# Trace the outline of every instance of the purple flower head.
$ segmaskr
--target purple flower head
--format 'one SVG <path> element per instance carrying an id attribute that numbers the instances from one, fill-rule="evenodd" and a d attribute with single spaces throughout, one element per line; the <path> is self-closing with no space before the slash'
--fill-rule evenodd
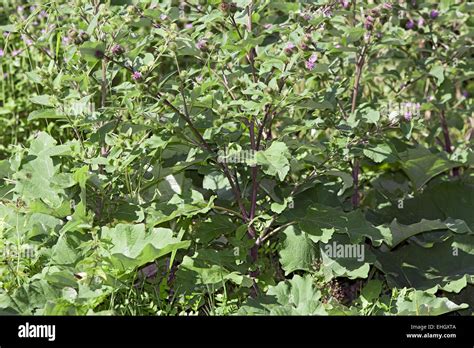
<path id="1" fill-rule="evenodd" d="M 469 94 L 467 90 L 463 90 L 462 94 L 465 99 L 466 97 L 466 100 L 469 96 Z"/>
<path id="2" fill-rule="evenodd" d="M 41 19 L 46 18 L 48 15 L 46 11 L 44 10 L 43 10 L 38 14 L 38 18 Z"/>
<path id="3" fill-rule="evenodd" d="M 33 43 L 33 42 L 30 38 L 23 34 L 22 33 L 21 37 L 23 41 L 24 41 L 27 46 L 31 46 Z"/>
<path id="4" fill-rule="evenodd" d="M 117 44 L 113 46 L 112 49 L 112 53 L 116 53 L 122 49 L 122 47 L 118 44 Z"/>
<path id="5" fill-rule="evenodd" d="M 313 53 L 308 60 L 310 62 L 315 63 L 317 60 L 317 54 L 315 53 Z"/>
<path id="6" fill-rule="evenodd" d="M 424 25 L 424 19 L 421 17 L 420 17 L 417 22 L 417 26 L 420 28 L 422 28 Z"/>
<path id="7" fill-rule="evenodd" d="M 366 17 L 364 25 L 367 30 L 371 30 L 373 27 L 374 22 L 374 18 L 370 15 Z"/>
<path id="8" fill-rule="evenodd" d="M 410 19 L 406 24 L 406 29 L 413 29 L 415 25 L 414 21 Z"/>
<path id="9" fill-rule="evenodd" d="M 308 21 L 312 19 L 312 15 L 309 13 L 302 13 L 301 16 L 304 20 Z"/>
<path id="10" fill-rule="evenodd" d="M 206 51 L 208 47 L 208 44 L 206 40 L 202 39 L 200 39 L 196 44 L 196 48 L 202 51 Z"/>
<path id="11" fill-rule="evenodd" d="M 134 71 L 132 75 L 132 79 L 136 80 L 140 80 L 142 77 L 142 76 L 141 72 L 137 71 Z"/>
<path id="12" fill-rule="evenodd" d="M 284 51 L 285 55 L 290 56 L 292 55 L 296 47 L 294 43 L 290 42 L 288 42 L 284 49 Z"/>
<path id="13" fill-rule="evenodd" d="M 310 57 L 305 63 L 305 65 L 306 69 L 310 70 L 310 71 L 314 69 L 316 61 L 317 61 L 317 57 L 316 53 L 313 53 Z"/>
<path id="14" fill-rule="evenodd" d="M 328 18 L 332 16 L 332 12 L 330 8 L 325 8 L 322 10 L 322 14 L 323 16 Z"/>
<path id="15" fill-rule="evenodd" d="M 386 10 L 391 10 L 392 8 L 392 4 L 389 2 L 387 2 L 383 4 L 383 8 Z"/>
<path id="16" fill-rule="evenodd" d="M 410 121 L 412 118 L 412 113 L 410 111 L 406 111 L 404 115 L 404 117 L 406 121 Z"/>
<path id="17" fill-rule="evenodd" d="M 13 56 L 11 57 L 16 57 L 18 55 L 23 51 L 21 50 L 13 50 L 11 54 Z"/>
<path id="18" fill-rule="evenodd" d="M 340 0 L 340 4 L 344 9 L 348 9 L 350 6 L 350 1 L 348 0 Z"/>
<path id="19" fill-rule="evenodd" d="M 160 15 L 160 19 L 163 21 L 167 20 L 168 18 L 168 16 L 167 15 L 163 13 L 163 14 Z"/>
<path id="20" fill-rule="evenodd" d="M 316 64 L 309 61 L 306 61 L 305 64 L 306 69 L 310 70 L 310 71 L 314 69 L 315 65 Z"/>
<path id="21" fill-rule="evenodd" d="M 96 50 L 94 55 L 95 55 L 96 58 L 101 59 L 104 57 L 104 52 L 100 50 Z"/>
<path id="22" fill-rule="evenodd" d="M 150 265 L 146 266 L 140 270 L 140 276 L 144 277 L 145 278 L 153 278 L 157 275 L 158 271 L 158 268 L 155 263 Z"/>
<path id="23" fill-rule="evenodd" d="M 122 46 L 118 44 L 115 44 L 112 48 L 111 50 L 114 55 L 120 55 L 124 53 L 124 50 Z"/>
<path id="24" fill-rule="evenodd" d="M 29 10 L 32 12 L 34 12 L 36 10 L 36 6 L 35 5 L 31 5 L 33 6 L 30 6 Z"/>
<path id="25" fill-rule="evenodd" d="M 192 29 L 193 28 L 193 24 L 191 23 L 187 23 L 186 25 L 185 23 L 185 28 L 188 29 Z"/>
<path id="26" fill-rule="evenodd" d="M 65 35 L 62 39 L 63 46 L 64 45 L 68 45 L 70 43 L 71 39 L 70 37 L 66 36 Z"/>
<path id="27" fill-rule="evenodd" d="M 263 25 L 264 29 L 268 29 L 267 30 L 272 28 L 273 25 L 270 23 L 265 24 Z"/>
<path id="28" fill-rule="evenodd" d="M 24 11 L 24 6 L 18 6 L 17 9 L 18 14 L 19 13 L 23 13 Z"/>
<path id="29" fill-rule="evenodd" d="M 436 10 L 432 10 L 430 13 L 430 17 L 431 19 L 435 19 L 439 16 L 439 12 Z"/>
<path id="30" fill-rule="evenodd" d="M 202 39 L 200 40 L 196 43 L 196 47 L 199 49 L 201 49 L 208 44 L 207 43 L 205 40 Z"/>
<path id="31" fill-rule="evenodd" d="M 0 49 L 0 57 L 3 57 L 4 55 L 4 50 L 2 49 Z"/>

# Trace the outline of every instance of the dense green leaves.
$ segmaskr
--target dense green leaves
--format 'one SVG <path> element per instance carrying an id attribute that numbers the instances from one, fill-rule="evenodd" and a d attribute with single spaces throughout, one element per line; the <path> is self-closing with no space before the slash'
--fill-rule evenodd
<path id="1" fill-rule="evenodd" d="M 321 301 L 321 292 L 315 289 L 312 278 L 309 276 L 302 277 L 296 274 L 292 279 L 282 282 L 275 286 L 270 287 L 265 296 L 254 300 L 249 300 L 240 310 L 240 314 L 253 315 L 322 315 L 327 314 Z"/>
<path id="2" fill-rule="evenodd" d="M 255 314 L 292 315 L 413 315 L 472 314 L 474 278 L 474 191 L 472 33 L 472 4 L 458 1 L 392 2 L 358 2 L 355 9 L 344 1 L 220 1 L 115 1 L 93 4 L 84 0 L 31 3 L 14 0 L 0 3 L 0 251 L 0 309 L 2 313 L 58 315 L 112 314 L 135 315 Z"/>

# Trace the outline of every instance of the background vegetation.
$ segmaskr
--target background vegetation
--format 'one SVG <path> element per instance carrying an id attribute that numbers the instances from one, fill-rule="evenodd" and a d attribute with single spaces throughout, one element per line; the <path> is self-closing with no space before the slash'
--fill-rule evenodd
<path id="1" fill-rule="evenodd" d="M 455 314 L 472 315 L 474 303 L 474 154 L 472 150 L 473 126 L 473 2 L 450 0 L 381 2 L 375 1 L 194 0 L 182 1 L 56 1 L 31 3 L 0 1 L 0 247 L 0 312 L 25 314 L 212 315 L 252 314 L 385 315 Z M 359 256 L 330 252 L 346 246 L 359 248 Z"/>

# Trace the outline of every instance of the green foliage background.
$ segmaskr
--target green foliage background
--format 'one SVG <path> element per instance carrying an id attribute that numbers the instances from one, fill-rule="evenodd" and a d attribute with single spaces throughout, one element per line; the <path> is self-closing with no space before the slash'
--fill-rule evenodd
<path id="1" fill-rule="evenodd" d="M 378 2 L 358 1 L 211 0 L 165 1 L 46 1 L 33 4 L 4 0 L 0 5 L 0 313 L 45 315 L 92 314 L 143 315 L 409 315 L 472 314 L 474 306 L 474 250 L 473 55 L 473 3 L 459 0 Z M 360 246 L 363 258 L 330 254 L 329 246 Z"/>

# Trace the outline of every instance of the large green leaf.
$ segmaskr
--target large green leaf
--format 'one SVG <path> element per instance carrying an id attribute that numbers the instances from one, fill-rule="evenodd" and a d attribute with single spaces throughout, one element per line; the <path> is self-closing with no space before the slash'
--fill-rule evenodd
<path id="1" fill-rule="evenodd" d="M 60 206 L 62 202 L 62 196 L 65 188 L 71 187 L 75 184 L 72 177 L 69 173 L 59 173 L 60 165 L 55 165 L 52 157 L 67 154 L 70 150 L 70 146 L 66 145 L 56 145 L 56 141 L 51 136 L 44 132 L 40 132 L 37 136 L 31 143 L 29 150 L 29 161 L 24 164 L 21 170 L 14 174 L 14 178 L 17 180 L 15 190 L 25 201 L 41 200 L 50 206 L 56 208 Z"/>
<path id="2" fill-rule="evenodd" d="M 170 229 L 162 228 L 146 229 L 144 224 L 139 224 L 135 225 L 129 224 L 120 224 L 113 228 L 105 227 L 102 228 L 102 240 L 110 242 L 111 246 L 106 255 L 110 259 L 111 263 L 121 271 L 131 271 L 136 268 L 172 252 L 172 251 L 189 247 L 191 241 L 181 241 L 173 237 L 173 233 Z"/>
<path id="3" fill-rule="evenodd" d="M 318 259 L 319 253 L 319 249 L 307 233 L 303 232 L 296 226 L 293 225 L 288 227 L 281 232 L 283 237 L 282 246 L 279 253 L 280 255 L 280 262 L 286 275 L 297 270 L 311 271 L 314 262 Z"/>
<path id="4" fill-rule="evenodd" d="M 30 121 L 40 119 L 66 119 L 67 117 L 63 114 L 54 109 L 45 109 L 43 110 L 36 110 L 30 113 L 28 117 L 28 121 Z"/>
<path id="5" fill-rule="evenodd" d="M 168 201 L 161 201 L 157 203 L 153 203 L 150 207 L 145 210 L 148 215 L 147 225 L 151 226 L 155 226 L 174 219 L 181 216 L 185 216 L 188 217 L 207 212 L 212 208 L 215 196 L 210 197 L 209 201 L 206 201 L 201 193 L 192 189 L 190 194 L 187 192 L 181 195 L 177 194 L 173 195 Z"/>
<path id="6" fill-rule="evenodd" d="M 240 257 L 231 250 L 225 250 L 201 249 L 195 253 L 192 257 L 185 256 L 176 274 L 177 281 L 176 286 L 177 290 L 184 293 L 203 292 L 220 289 L 227 281 L 231 281 L 236 284 L 248 287 L 252 285 L 252 281 L 248 276 L 243 274 L 245 268 L 238 265 L 242 262 L 239 262 Z"/>
<path id="7" fill-rule="evenodd" d="M 43 155 L 25 164 L 20 172 L 17 172 L 14 177 L 17 179 L 15 190 L 23 199 L 29 201 L 29 200 L 42 199 L 47 204 L 54 207 L 58 207 L 61 203 L 61 199 L 60 194 L 64 192 L 60 188 L 52 186 L 53 179 L 58 172 L 58 168 L 54 166 L 53 161 L 50 157 Z"/>
<path id="8" fill-rule="evenodd" d="M 349 235 L 354 243 L 362 240 L 366 237 L 370 238 L 378 246 L 385 238 L 382 231 L 371 225 L 360 211 L 353 211 L 347 214 L 338 208 L 334 208 L 315 203 L 306 209 L 306 215 L 299 222 L 299 226 L 303 232 L 309 234 L 311 239 L 316 242 L 320 241 L 324 243 L 328 242 L 334 233 L 343 233 Z"/>
<path id="9" fill-rule="evenodd" d="M 435 154 L 424 148 L 419 147 L 412 149 L 407 149 L 405 152 L 399 153 L 401 167 L 413 183 L 416 189 L 419 189 L 434 177 L 460 165 L 449 160 L 441 153 Z"/>
<path id="10" fill-rule="evenodd" d="M 467 304 L 458 305 L 446 298 L 439 298 L 427 292 L 415 290 L 410 292 L 405 296 L 404 288 L 396 301 L 396 315 L 439 315 L 467 308 Z"/>
<path id="11" fill-rule="evenodd" d="M 250 299 L 239 309 L 239 314 L 250 315 L 326 315 L 327 313 L 321 301 L 321 292 L 314 287 L 314 279 L 309 275 L 302 277 L 296 274 L 291 280 L 287 280 L 279 283 L 275 286 L 270 286 L 266 294 L 256 299 Z"/>
<path id="12" fill-rule="evenodd" d="M 381 229 L 387 229 L 390 231 L 383 234 L 387 235 L 386 242 L 392 249 L 402 242 L 411 237 L 426 232 L 441 230 L 449 230 L 453 232 L 462 234 L 466 233 L 470 234 L 474 234 L 463 220 L 448 219 L 444 222 L 437 220 L 427 220 L 423 219 L 417 223 L 409 225 L 401 225 L 395 218 L 388 227 L 378 227 Z"/>
<path id="13" fill-rule="evenodd" d="M 27 282 L 19 287 L 10 295 L 8 295 L 8 300 L 5 295 L 0 300 L 1 301 L 0 308 L 12 310 L 17 313 L 25 315 L 40 314 L 42 309 L 44 308 L 47 301 L 53 301 L 59 297 L 59 290 L 40 277 L 41 275 L 33 277 Z"/>
<path id="14" fill-rule="evenodd" d="M 56 97 L 49 95 L 36 95 L 38 96 L 34 96 L 30 97 L 30 101 L 35 104 L 37 104 L 45 106 L 54 106 L 57 104 L 57 100 Z"/>
<path id="15" fill-rule="evenodd" d="M 394 154 L 393 155 L 393 151 L 389 145 L 385 143 L 381 143 L 381 144 L 367 146 L 363 151 L 363 154 L 374 162 L 379 163 L 383 162 L 388 163 L 394 162 L 396 158 Z"/>
<path id="16" fill-rule="evenodd" d="M 456 235 L 446 240 L 436 243 L 431 247 L 421 247 L 415 244 L 411 244 L 390 252 L 379 250 L 375 251 L 377 259 L 376 266 L 384 272 L 390 286 L 395 287 L 407 287 L 425 290 L 438 287 L 447 291 L 452 291 L 459 292 L 468 283 L 474 283 L 474 237 L 467 235 Z M 463 277 L 465 280 L 460 281 Z"/>
<path id="17" fill-rule="evenodd" d="M 398 209 L 398 203 L 389 207 L 383 208 L 374 212 L 377 217 L 387 223 L 390 223 L 396 218 L 398 222 L 405 225 L 409 225 L 420 222 L 422 219 L 431 220 L 438 220 L 444 221 L 449 218 L 453 220 L 463 220 L 471 230 L 474 230 L 474 200 L 474 185 L 460 181 L 455 182 L 445 182 L 432 186 L 427 187 L 422 194 L 418 195 L 413 198 L 403 200 L 403 206 Z"/>
<path id="18" fill-rule="evenodd" d="M 288 173 L 290 168 L 288 159 L 290 156 L 289 151 L 285 143 L 274 141 L 270 147 L 263 151 L 259 151 L 256 156 L 257 164 L 262 165 L 264 173 L 273 176 L 277 176 L 281 182 L 283 181 Z"/>
<path id="19" fill-rule="evenodd" d="M 367 245 L 362 243 L 354 243 L 346 235 L 336 235 L 327 243 L 320 243 L 320 251 L 322 264 L 321 269 L 325 279 L 328 280 L 339 277 L 346 277 L 350 279 L 363 278 L 367 278 L 370 268 L 370 264 L 375 263 L 375 258 Z"/>
<path id="20" fill-rule="evenodd" d="M 196 229 L 196 235 L 197 239 L 196 241 L 203 244 L 207 244 L 219 236 L 231 233 L 237 229 L 235 225 L 229 217 L 224 215 L 212 215 L 208 221 L 201 222 Z"/>

